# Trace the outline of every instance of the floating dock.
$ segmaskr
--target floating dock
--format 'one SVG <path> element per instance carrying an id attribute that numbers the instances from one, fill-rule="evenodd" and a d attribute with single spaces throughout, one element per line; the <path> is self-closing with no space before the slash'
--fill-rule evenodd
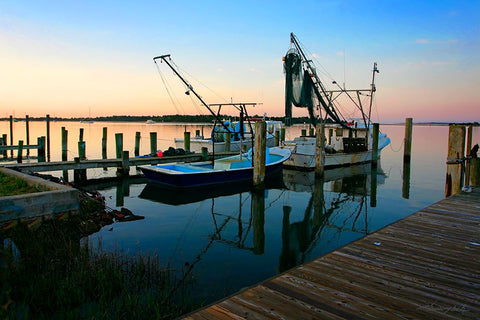
<path id="1" fill-rule="evenodd" d="M 440 201 L 422 210 L 346 246 L 241 292 L 222 301 L 186 316 L 185 319 L 395 319 L 480 319 L 480 187 L 469 193 L 461 193 Z"/>

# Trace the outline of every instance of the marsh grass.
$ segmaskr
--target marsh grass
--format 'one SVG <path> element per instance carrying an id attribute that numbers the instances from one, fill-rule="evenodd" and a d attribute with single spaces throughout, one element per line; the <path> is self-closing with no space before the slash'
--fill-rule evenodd
<path id="1" fill-rule="evenodd" d="M 166 266 L 161 266 L 157 255 L 129 255 L 119 250 L 107 251 L 99 244 L 93 248 L 87 244 L 80 245 L 81 232 L 77 231 L 82 222 L 69 220 L 68 222 L 55 220 L 44 223 L 36 230 L 32 230 L 21 224 L 6 233 L 0 230 L 0 234 L 4 244 L 0 249 L 0 280 L 1 284 L 0 307 L 0 319 L 165 319 L 171 319 L 191 310 L 193 306 L 186 303 L 187 299 L 175 288 L 174 272 Z"/>
<path id="2" fill-rule="evenodd" d="M 22 194 L 39 192 L 44 191 L 48 191 L 49 189 L 41 185 L 28 185 L 26 181 L 13 177 L 11 177 L 0 172 L 0 196 L 7 196 L 18 195 Z"/>

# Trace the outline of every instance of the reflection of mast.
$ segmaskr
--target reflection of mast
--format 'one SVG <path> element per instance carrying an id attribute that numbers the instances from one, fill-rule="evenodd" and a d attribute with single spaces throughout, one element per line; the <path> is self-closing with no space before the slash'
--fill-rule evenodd
<path id="1" fill-rule="evenodd" d="M 336 230 L 339 234 L 344 231 L 368 234 L 367 207 L 366 199 L 367 195 L 367 175 L 358 175 L 336 180 L 334 185 L 342 187 L 338 191 L 338 195 L 330 202 L 327 209 L 324 193 L 324 181 L 320 179 L 314 180 L 314 188 L 312 195 L 304 212 L 303 220 L 298 222 L 290 223 L 290 214 L 293 208 L 289 206 L 283 206 L 282 250 L 280 257 L 279 268 L 280 272 L 287 270 L 299 264 L 304 263 L 307 256 L 316 246 L 317 242 L 321 240 L 325 229 L 329 229 Z M 344 211 L 343 205 L 351 203 L 360 192 L 360 203 L 359 208 L 353 211 L 342 220 L 339 227 L 335 222 L 335 215 Z M 363 211 L 365 214 L 365 226 L 364 231 L 356 227 Z M 346 226 L 351 222 L 349 227 Z"/>

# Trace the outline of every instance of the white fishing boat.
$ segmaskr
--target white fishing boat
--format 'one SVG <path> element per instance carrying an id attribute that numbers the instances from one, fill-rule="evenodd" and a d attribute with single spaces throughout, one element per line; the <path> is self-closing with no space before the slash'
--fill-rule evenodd
<path id="1" fill-rule="evenodd" d="M 375 74 L 379 72 L 375 62 L 372 73 L 372 82 L 369 89 L 360 89 L 350 90 L 340 86 L 335 81 L 331 82 L 339 88 L 332 90 L 327 90 L 317 74 L 312 61 L 306 57 L 304 51 L 300 46 L 296 37 L 292 32 L 291 37 L 291 47 L 284 58 L 284 68 L 286 76 L 286 107 L 285 112 L 286 124 L 290 124 L 292 105 L 308 110 L 311 123 L 314 127 L 319 123 L 325 123 L 325 133 L 324 168 L 330 168 L 372 162 L 373 139 L 372 132 L 371 112 L 373 97 L 376 90 L 375 83 Z M 315 168 L 315 159 L 316 137 L 304 134 L 289 141 L 285 141 L 283 145 L 292 151 L 291 157 L 285 162 L 284 166 L 298 169 L 311 170 Z M 344 119 L 339 111 L 338 99 L 343 96 L 352 103 L 362 117 L 353 121 Z M 391 142 L 385 133 L 378 133 L 378 157 L 381 150 Z M 368 112 L 365 111 L 361 97 L 368 97 Z"/>
<path id="2" fill-rule="evenodd" d="M 190 151 L 195 152 L 201 152 L 203 146 L 207 148 L 208 152 L 219 152 L 230 151 L 237 152 L 247 150 L 251 148 L 254 135 L 254 123 L 258 121 L 266 121 L 267 133 L 266 139 L 267 147 L 273 147 L 275 144 L 275 132 L 279 132 L 283 126 L 283 121 L 267 120 L 264 118 L 246 118 L 241 121 L 223 121 L 228 130 L 221 126 L 217 125 L 210 131 L 209 136 L 198 135 L 190 138 Z M 250 105 L 254 105 L 254 103 L 229 103 L 227 104 L 211 104 L 210 107 L 229 105 L 239 108 L 245 108 Z M 184 148 L 184 138 L 174 138 L 175 148 Z M 228 137 L 227 132 L 230 132 L 230 142 L 227 141 Z"/>

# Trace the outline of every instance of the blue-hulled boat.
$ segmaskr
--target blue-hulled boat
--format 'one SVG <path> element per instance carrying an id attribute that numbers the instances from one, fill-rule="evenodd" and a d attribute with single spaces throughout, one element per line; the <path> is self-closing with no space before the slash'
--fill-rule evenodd
<path id="1" fill-rule="evenodd" d="M 251 149 L 248 153 L 233 156 L 215 160 L 214 162 L 209 161 L 188 163 L 176 163 L 156 165 L 141 166 L 139 167 L 145 176 L 151 181 L 170 188 L 182 189 L 217 185 L 226 183 L 252 181 L 253 179 L 253 161 Z M 290 157 L 291 151 L 286 148 L 273 147 L 266 150 L 265 178 L 281 170 L 284 162 Z"/>

